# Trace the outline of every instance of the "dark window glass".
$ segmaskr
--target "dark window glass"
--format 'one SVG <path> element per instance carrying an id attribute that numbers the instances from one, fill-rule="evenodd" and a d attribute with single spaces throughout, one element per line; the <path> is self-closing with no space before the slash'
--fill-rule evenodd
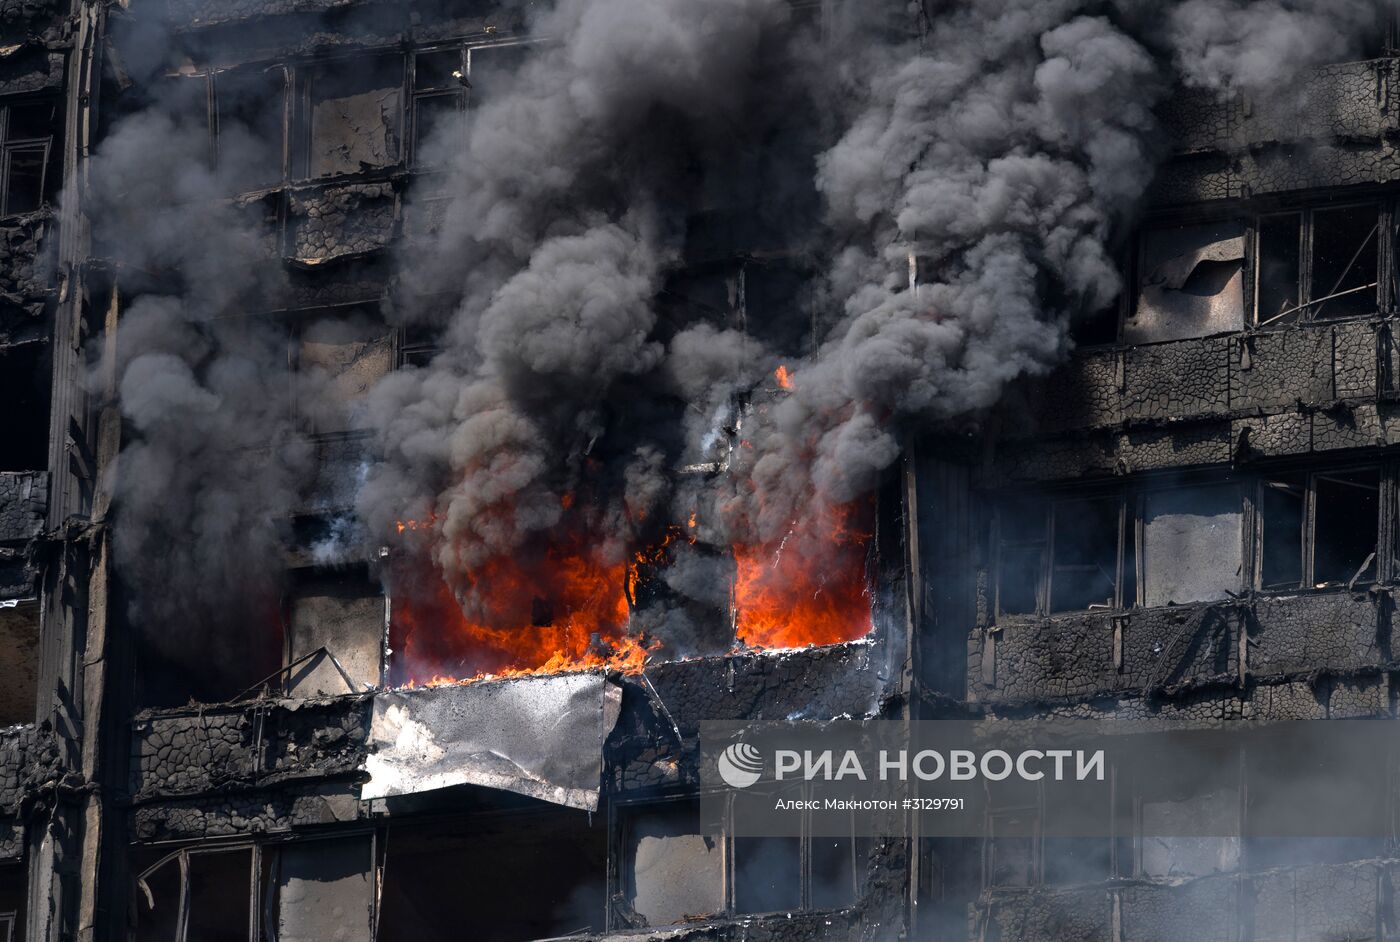
<path id="1" fill-rule="evenodd" d="M 813 836 L 811 842 L 810 904 L 813 909 L 837 909 L 852 905 L 856 897 L 855 882 L 858 876 L 858 866 L 864 859 L 863 852 L 869 850 L 850 837 L 829 837 Z"/>
<path id="2" fill-rule="evenodd" d="M 735 876 L 734 881 L 734 906 L 737 913 L 777 912 L 798 909 L 801 904 L 801 872 L 800 839 L 793 837 L 736 837 L 734 841 Z"/>
<path id="3" fill-rule="evenodd" d="M 1118 341 L 1119 309 L 1116 299 L 1112 304 L 1096 311 L 1083 313 L 1072 318 L 1070 326 L 1070 337 L 1080 346 L 1112 345 Z"/>
<path id="4" fill-rule="evenodd" d="M 416 55 L 415 76 L 415 90 L 458 88 L 462 87 L 463 56 L 461 49 L 454 49 L 423 53 Z"/>
<path id="5" fill-rule="evenodd" d="M 1316 476 L 1316 528 L 1314 538 L 1314 579 L 1317 584 L 1348 582 L 1359 573 L 1364 580 L 1374 579 L 1376 569 L 1374 558 L 1378 543 L 1379 474 L 1375 469 Z"/>
<path id="6" fill-rule="evenodd" d="M 1051 594 L 1051 610 L 1055 612 L 1080 610 L 1095 606 L 1111 606 L 1115 604 L 1119 539 L 1119 500 L 1115 497 L 1061 502 L 1056 505 Z"/>
<path id="7" fill-rule="evenodd" d="M 1300 235 L 1301 215 L 1291 214 L 1265 217 L 1261 220 L 1258 237 L 1258 263 L 1259 269 L 1257 307 L 1259 324 L 1282 324 L 1296 319 L 1299 300 L 1300 260 Z"/>
<path id="8" fill-rule="evenodd" d="M 6 137 L 9 143 L 32 140 L 47 140 L 53 131 L 56 119 L 56 105 L 52 103 L 38 102 L 10 105 Z"/>
<path id="9" fill-rule="evenodd" d="M 248 942 L 251 896 L 251 850 L 233 852 L 191 854 L 189 861 L 189 912 L 186 938 L 192 942 Z"/>
<path id="10" fill-rule="evenodd" d="M 1261 585 L 1265 588 L 1298 588 L 1303 580 L 1303 545 L 1305 490 L 1305 478 L 1301 475 L 1265 480 L 1262 485 L 1260 509 L 1261 517 Z"/>
<path id="11" fill-rule="evenodd" d="M 6 151 L 6 214 L 32 213 L 41 206 L 49 144 L 41 143 L 9 147 Z"/>
<path id="12" fill-rule="evenodd" d="M 1319 210 L 1314 213 L 1313 234 L 1313 263 L 1311 287 L 1311 313 L 1314 318 L 1334 318 L 1375 313 L 1377 305 L 1378 240 L 1378 213 L 1375 205 L 1331 210 Z"/>

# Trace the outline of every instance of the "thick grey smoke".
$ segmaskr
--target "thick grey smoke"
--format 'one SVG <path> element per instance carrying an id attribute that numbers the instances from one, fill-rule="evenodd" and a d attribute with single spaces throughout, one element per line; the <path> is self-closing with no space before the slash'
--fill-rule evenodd
<path id="1" fill-rule="evenodd" d="M 440 350 L 428 365 L 395 372 L 379 383 L 367 404 L 374 449 L 356 500 L 373 546 L 390 539 L 414 576 L 405 592 L 444 581 L 464 611 L 488 627 L 518 627 L 518 600 L 487 584 L 493 563 L 506 559 L 540 585 L 565 556 L 616 567 L 636 548 L 686 533 L 653 597 L 631 600 L 643 623 L 681 649 L 699 642 L 695 611 L 724 599 L 729 544 L 758 544 L 798 558 L 815 574 L 829 561 L 822 531 L 845 523 L 841 507 L 873 492 L 911 431 L 982 414 L 1016 378 L 1046 372 L 1066 353 L 1069 321 L 1108 305 L 1122 288 L 1113 257 L 1163 151 L 1153 109 L 1175 83 L 1256 95 L 1287 88 L 1309 64 L 1348 57 L 1377 22 L 1379 3 L 1288 0 L 962 0 L 927 17 L 847 3 L 819 30 L 797 23 L 786 0 L 561 0 L 532 14 L 533 44 L 515 66 L 475 66 L 465 147 L 445 135 L 428 146 L 449 168 L 433 191 L 451 193 L 432 240 L 404 247 L 395 258 L 397 322 L 432 335 Z M 316 387 L 289 390 L 286 332 L 222 318 L 247 296 L 278 291 L 256 273 L 277 267 L 260 218 L 218 199 L 235 189 L 239 141 L 255 148 L 258 136 L 222 128 L 220 174 L 205 170 L 206 131 L 183 123 L 179 95 L 159 96 L 117 123 L 94 162 L 93 205 L 135 294 L 122 336 L 122 404 L 133 433 L 119 477 L 118 559 L 144 613 L 174 625 L 197 597 L 223 613 L 227 599 L 274 592 L 284 525 L 310 473 L 300 426 L 275 390 L 314 400 Z M 720 232 L 747 258 L 754 282 L 706 271 L 705 240 Z M 757 275 L 776 275 L 778 247 L 805 287 L 760 306 Z M 159 72 L 168 37 L 156 28 L 127 41 L 131 62 Z M 792 379 L 788 390 L 773 379 L 780 364 Z M 397 521 L 418 521 L 396 538 Z"/>

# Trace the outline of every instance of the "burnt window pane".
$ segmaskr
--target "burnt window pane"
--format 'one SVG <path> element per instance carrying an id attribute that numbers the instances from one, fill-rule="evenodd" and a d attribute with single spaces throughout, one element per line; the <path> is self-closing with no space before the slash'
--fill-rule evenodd
<path id="1" fill-rule="evenodd" d="M 242 190 L 275 184 L 282 179 L 284 115 L 284 75 L 279 69 L 223 73 L 215 78 L 218 124 L 218 165 L 230 183 Z"/>
<path id="2" fill-rule="evenodd" d="M 174 942 L 177 930 L 180 904 L 181 878 L 179 858 L 173 857 L 154 872 L 138 880 L 136 887 L 136 942 Z"/>
<path id="3" fill-rule="evenodd" d="M 9 109 L 6 137 L 7 143 L 36 140 L 46 140 L 52 135 L 55 122 L 56 104 L 48 102 L 33 102 L 11 105 Z"/>
<path id="4" fill-rule="evenodd" d="M 1310 312 L 1314 318 L 1334 318 L 1375 313 L 1377 307 L 1378 237 L 1378 213 L 1375 205 L 1340 209 L 1315 211 L 1313 218 L 1313 264 L 1310 301 L 1314 302 Z"/>
<path id="5" fill-rule="evenodd" d="M 1317 585 L 1349 582 L 1359 571 L 1363 580 L 1374 579 L 1376 569 L 1373 557 L 1378 543 L 1379 474 L 1375 469 L 1331 475 L 1318 475 L 1316 479 L 1316 519 L 1314 541 L 1314 578 Z"/>
<path id="6" fill-rule="evenodd" d="M 734 882 L 734 906 L 737 913 L 777 912 L 798 909 L 801 904 L 801 872 L 800 839 L 793 837 L 741 837 L 734 840 L 735 877 Z"/>
<path id="7" fill-rule="evenodd" d="M 251 880 L 251 849 L 232 852 L 191 854 L 189 860 L 189 910 L 186 939 L 202 942 L 247 942 L 249 931 Z"/>
<path id="8" fill-rule="evenodd" d="M 1111 841 L 1107 838 L 1075 837 L 1048 837 L 1043 840 L 1044 883 L 1056 885 L 1076 885 L 1101 882 L 1109 878 L 1111 869 Z"/>
<path id="9" fill-rule="evenodd" d="M 1303 536 L 1305 493 L 1305 477 L 1298 475 L 1267 480 L 1262 483 L 1260 504 L 1261 522 L 1261 586 L 1265 588 L 1298 588 L 1303 580 Z"/>
<path id="10" fill-rule="evenodd" d="M 415 72 L 415 90 L 458 88 L 462 88 L 463 55 L 461 49 L 454 49 L 423 53 L 416 55 Z"/>
<path id="11" fill-rule="evenodd" d="M 1281 324 L 1296 320 L 1299 301 L 1301 216 L 1297 214 L 1264 217 L 1260 222 L 1258 237 L 1258 274 L 1257 319 L 1260 324 L 1272 323 Z"/>
<path id="12" fill-rule="evenodd" d="M 312 177 L 349 173 L 395 165 L 399 159 L 401 131 L 400 122 L 403 63 L 401 56 L 392 55 L 332 63 L 317 70 L 311 80 L 310 105 L 310 137 L 307 173 Z"/>
<path id="13" fill-rule="evenodd" d="M 1056 503 L 1051 594 L 1051 610 L 1055 612 L 1080 610 L 1095 606 L 1110 606 L 1115 603 L 1119 538 L 1119 501 L 1116 497 Z"/>
<path id="14" fill-rule="evenodd" d="M 465 123 L 463 111 L 464 93 L 460 92 L 423 96 L 416 99 L 414 133 L 414 162 L 417 167 L 441 166 L 450 161 L 453 152 L 460 149 L 464 141 Z"/>
<path id="15" fill-rule="evenodd" d="M 0 471 L 35 471 L 47 468 L 50 407 L 50 350 L 46 343 L 28 343 L 0 349 L 0 410 L 7 416 L 6 447 L 0 451 Z"/>

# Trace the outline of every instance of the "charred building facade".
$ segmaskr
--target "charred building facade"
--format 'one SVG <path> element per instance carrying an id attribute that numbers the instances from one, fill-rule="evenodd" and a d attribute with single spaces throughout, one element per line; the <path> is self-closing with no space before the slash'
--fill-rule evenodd
<path id="1" fill-rule="evenodd" d="M 1219 838 L 998 838 L 999 822 L 1054 816 L 1042 793 L 990 813 L 985 840 L 927 837 L 912 817 L 898 838 L 750 838 L 700 816 L 696 733 L 702 720 L 1134 718 L 1164 729 L 1396 714 L 1391 598 L 1400 562 L 1396 312 L 1400 106 L 1391 11 L 1381 3 L 879 3 L 771 0 L 480 2 L 423 0 L 0 0 L 0 542 L 0 942 L 622 938 L 926 940 L 1390 939 L 1400 937 L 1393 841 L 1284 841 L 1251 833 L 1248 765 L 1115 797 L 1144 817 L 1183 815 L 1218 821 Z"/>

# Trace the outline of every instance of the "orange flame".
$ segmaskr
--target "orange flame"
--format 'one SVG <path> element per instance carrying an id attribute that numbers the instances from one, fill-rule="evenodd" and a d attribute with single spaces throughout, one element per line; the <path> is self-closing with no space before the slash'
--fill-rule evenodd
<path id="1" fill-rule="evenodd" d="M 787 366 L 780 364 L 774 372 L 775 379 L 778 385 L 781 389 L 788 390 L 792 390 L 792 378 Z"/>
<path id="2" fill-rule="evenodd" d="M 593 670 L 637 673 L 661 643 L 629 633 L 631 614 L 644 583 L 669 561 L 674 542 L 695 543 L 696 514 L 691 513 L 683 526 L 668 527 L 661 540 L 624 559 L 613 558 L 583 535 L 553 534 L 545 547 L 488 560 L 457 580 L 457 597 L 435 573 L 412 574 L 428 584 L 410 584 L 394 596 L 391 634 L 392 682 L 406 686 L 434 686 L 490 679 Z M 841 643 L 865 636 L 872 628 L 865 553 L 873 523 L 873 502 L 867 501 L 819 512 L 795 525 L 785 539 L 768 545 L 734 545 L 735 578 L 732 591 L 737 641 L 754 648 L 784 648 Z M 399 521 L 399 531 L 426 529 L 431 522 Z"/>
<path id="3" fill-rule="evenodd" d="M 866 636 L 872 629 L 871 601 L 866 574 L 868 547 L 873 529 L 874 501 L 868 500 L 821 510 L 797 522 L 782 540 L 760 545 L 734 545 L 736 573 L 733 591 L 737 639 L 750 647 L 785 648 L 843 643 Z"/>

